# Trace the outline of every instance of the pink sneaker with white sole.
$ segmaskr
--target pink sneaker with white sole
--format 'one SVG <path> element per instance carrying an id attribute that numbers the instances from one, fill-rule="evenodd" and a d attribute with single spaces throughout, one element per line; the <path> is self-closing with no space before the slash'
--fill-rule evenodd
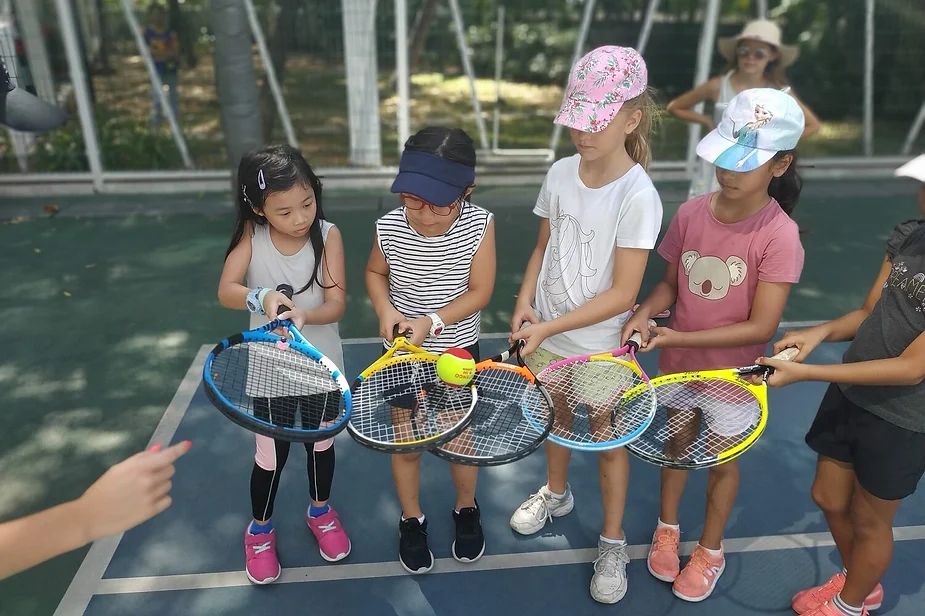
<path id="1" fill-rule="evenodd" d="M 251 582 L 262 585 L 272 583 L 280 577 L 281 570 L 276 551 L 276 542 L 275 529 L 267 533 L 251 534 L 249 524 L 244 537 L 245 548 L 246 574 Z"/>
<path id="2" fill-rule="evenodd" d="M 792 597 L 792 608 L 798 615 L 806 614 L 817 608 L 827 601 L 831 601 L 835 596 L 843 590 L 846 580 L 845 573 L 836 573 L 825 584 L 801 591 Z M 882 605 L 884 594 L 882 585 L 878 584 L 864 601 L 864 608 L 870 611 L 878 610 Z"/>
<path id="3" fill-rule="evenodd" d="M 329 505 L 329 511 L 315 518 L 306 515 L 307 524 L 318 542 L 320 555 L 329 562 L 336 562 L 346 557 L 351 552 L 351 543 L 339 520 L 338 513 Z"/>

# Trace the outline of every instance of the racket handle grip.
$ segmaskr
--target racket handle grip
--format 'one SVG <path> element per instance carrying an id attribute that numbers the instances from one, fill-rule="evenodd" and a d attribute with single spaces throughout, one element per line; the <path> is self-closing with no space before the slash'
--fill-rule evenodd
<path id="1" fill-rule="evenodd" d="M 641 332 L 635 332 L 627 341 L 627 345 L 632 346 L 634 351 L 638 350 L 640 348 L 642 341 Z M 656 327 L 657 323 L 653 320 L 649 319 L 647 323 L 648 327 Z"/>
<path id="2" fill-rule="evenodd" d="M 280 284 L 276 290 L 291 300 L 294 292 L 293 287 L 287 284 Z M 277 316 L 285 312 L 290 309 L 284 305 L 280 305 L 277 312 Z"/>
<path id="3" fill-rule="evenodd" d="M 796 347 L 788 347 L 779 353 L 773 356 L 772 359 L 780 360 L 785 361 L 791 361 L 799 354 L 800 350 Z"/>
<path id="4" fill-rule="evenodd" d="M 399 336 L 403 336 L 409 334 L 413 334 L 413 330 L 407 327 L 404 331 L 400 331 L 399 324 L 396 323 L 393 327 L 393 340 Z"/>

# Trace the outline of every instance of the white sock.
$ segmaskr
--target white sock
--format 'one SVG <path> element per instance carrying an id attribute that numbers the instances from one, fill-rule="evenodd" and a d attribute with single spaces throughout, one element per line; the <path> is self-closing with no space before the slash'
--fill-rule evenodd
<path id="1" fill-rule="evenodd" d="M 606 544 L 611 545 L 626 545 L 626 541 L 625 537 L 622 539 L 613 539 L 605 537 L 602 535 L 599 536 L 600 541 Z"/>
<path id="2" fill-rule="evenodd" d="M 698 545 L 706 551 L 710 556 L 714 558 L 718 558 L 723 556 L 723 552 L 722 548 L 715 550 L 706 548 L 698 543 Z"/>
<path id="3" fill-rule="evenodd" d="M 677 524 L 673 525 L 664 523 L 659 517 L 657 527 L 660 528 L 668 528 L 677 531 L 679 531 L 679 525 Z"/>
<path id="4" fill-rule="evenodd" d="M 418 520 L 420 524 L 423 524 L 425 520 L 425 516 L 423 515 L 416 519 Z M 401 519 L 404 520 L 411 519 L 403 516 L 402 517 Z"/>
<path id="5" fill-rule="evenodd" d="M 854 607 L 847 605 L 841 598 L 839 593 L 833 599 L 832 604 L 846 616 L 861 616 L 863 611 L 863 607 Z"/>
<path id="6" fill-rule="evenodd" d="M 567 487 L 566 492 L 562 493 L 563 494 L 558 494 L 549 489 L 548 485 L 545 487 L 553 499 L 557 500 L 561 500 L 562 499 L 566 496 L 568 489 Z"/>

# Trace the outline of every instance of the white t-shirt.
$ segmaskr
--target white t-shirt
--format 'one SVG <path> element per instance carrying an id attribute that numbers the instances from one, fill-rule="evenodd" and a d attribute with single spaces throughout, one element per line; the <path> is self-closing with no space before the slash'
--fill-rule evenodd
<path id="1" fill-rule="evenodd" d="M 555 319 L 577 308 L 612 286 L 615 251 L 617 247 L 625 248 L 654 249 L 661 226 L 663 209 L 658 192 L 643 168 L 637 164 L 620 178 L 600 188 L 587 188 L 578 176 L 580 156 L 576 155 L 555 162 L 548 172 L 534 209 L 536 215 L 549 219 L 550 235 L 538 280 L 534 304 L 538 317 L 544 321 Z M 597 324 L 552 336 L 542 343 L 542 348 L 565 357 L 569 357 L 619 348 L 621 327 L 630 315 L 628 311 Z"/>

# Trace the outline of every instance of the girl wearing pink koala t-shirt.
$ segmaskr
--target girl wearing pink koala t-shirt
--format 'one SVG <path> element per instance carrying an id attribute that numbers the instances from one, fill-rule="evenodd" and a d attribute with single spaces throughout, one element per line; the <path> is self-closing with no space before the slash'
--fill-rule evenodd
<path id="1" fill-rule="evenodd" d="M 699 142 L 697 154 L 715 167 L 720 191 L 695 198 L 681 205 L 657 251 L 668 262 L 664 278 L 622 329 L 622 341 L 638 330 L 643 334 L 644 353 L 660 347 L 659 370 L 668 373 L 735 367 L 752 364 L 764 351 L 777 330 L 792 284 L 799 281 L 804 259 L 798 226 L 790 217 L 799 197 L 802 183 L 795 168 L 795 148 L 804 129 L 804 115 L 793 98 L 777 89 L 746 89 L 731 100 L 718 127 Z M 660 580 L 673 583 L 673 594 L 686 601 L 699 602 L 710 596 L 725 567 L 722 543 L 724 529 L 737 495 L 739 479 L 738 463 L 734 460 L 708 469 L 707 503 L 703 534 L 682 571 L 678 551 L 680 533 L 678 511 L 688 471 L 662 468 L 660 515 L 648 558 L 649 572 Z M 646 327 L 648 319 L 675 304 L 669 327 Z M 712 418 L 704 416 L 708 429 Z"/>

